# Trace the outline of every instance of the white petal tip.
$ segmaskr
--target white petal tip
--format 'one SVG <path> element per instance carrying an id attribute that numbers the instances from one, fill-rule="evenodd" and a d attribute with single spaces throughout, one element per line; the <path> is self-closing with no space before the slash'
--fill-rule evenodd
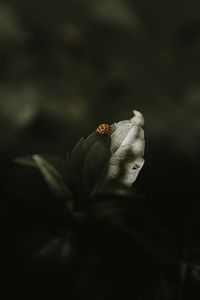
<path id="1" fill-rule="evenodd" d="M 134 110 L 133 111 L 134 116 L 130 119 L 130 121 L 133 125 L 142 126 L 144 125 L 144 119 L 143 115 L 138 111 Z"/>

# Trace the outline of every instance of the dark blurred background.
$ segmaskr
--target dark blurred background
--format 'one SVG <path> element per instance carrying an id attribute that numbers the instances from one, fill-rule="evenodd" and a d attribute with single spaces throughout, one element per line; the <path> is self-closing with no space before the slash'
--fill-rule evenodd
<path id="1" fill-rule="evenodd" d="M 38 190 L 44 187 L 37 184 L 30 175 L 31 171 L 26 171 L 12 162 L 15 157 L 34 153 L 56 154 L 65 157 L 66 151 L 70 151 L 81 136 L 87 136 L 102 122 L 111 123 L 132 117 L 132 109 L 140 110 L 145 116 L 146 150 L 145 156 L 146 162 L 135 186 L 145 195 L 147 205 L 157 220 L 175 232 L 190 232 L 189 238 L 195 241 L 198 234 L 199 207 L 198 202 L 199 185 L 200 113 L 200 2 L 192 0 L 141 0 L 93 0 L 41 1 L 7 0 L 0 3 L 0 157 L 2 198 L 11 204 L 4 213 L 8 219 L 11 211 L 18 207 L 21 199 L 34 198 L 36 194 L 30 192 L 29 186 L 36 184 Z M 24 200 L 22 206 L 28 203 Z"/>

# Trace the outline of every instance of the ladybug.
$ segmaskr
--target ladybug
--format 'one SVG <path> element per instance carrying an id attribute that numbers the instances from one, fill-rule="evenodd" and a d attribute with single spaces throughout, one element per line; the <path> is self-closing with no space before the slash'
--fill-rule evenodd
<path id="1" fill-rule="evenodd" d="M 96 133 L 100 135 L 106 135 L 110 134 L 111 130 L 111 126 L 107 124 L 102 124 L 98 126 L 96 130 Z"/>

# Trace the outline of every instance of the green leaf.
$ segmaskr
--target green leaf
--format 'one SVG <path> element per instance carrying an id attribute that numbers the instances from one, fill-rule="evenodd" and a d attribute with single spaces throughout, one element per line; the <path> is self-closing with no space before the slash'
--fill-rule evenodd
<path id="1" fill-rule="evenodd" d="M 111 154 L 110 149 L 111 140 L 110 142 L 110 136 L 100 136 L 93 132 L 93 133 L 86 138 L 87 139 L 82 138 L 76 145 L 72 151 L 71 155 L 69 159 L 69 163 L 71 164 L 71 167 L 76 169 L 77 177 L 77 181 L 84 191 L 89 195 L 92 187 L 99 176 L 104 167 L 106 163 L 109 159 Z"/>
<path id="2" fill-rule="evenodd" d="M 48 156 L 34 155 L 32 156 L 22 157 L 15 160 L 18 163 L 36 168 L 38 168 L 40 172 L 45 180 L 48 186 L 54 194 L 55 196 L 64 201 L 65 201 L 69 210 L 72 211 L 74 205 L 73 200 L 72 193 L 70 189 L 67 184 L 68 173 L 67 170 L 67 162 L 63 159 L 59 157 L 53 156 Z"/>
<path id="3" fill-rule="evenodd" d="M 33 158 L 33 156 L 25 156 L 17 158 L 13 161 L 19 164 L 22 164 L 23 165 L 32 167 L 37 168 L 37 167 Z"/>
<path id="4" fill-rule="evenodd" d="M 85 186 L 87 190 L 91 190 L 92 187 L 97 179 L 104 168 L 111 155 L 110 150 L 106 143 L 103 142 L 103 140 L 97 140 L 92 146 L 88 152 L 83 163 L 82 170 L 82 179 Z"/>

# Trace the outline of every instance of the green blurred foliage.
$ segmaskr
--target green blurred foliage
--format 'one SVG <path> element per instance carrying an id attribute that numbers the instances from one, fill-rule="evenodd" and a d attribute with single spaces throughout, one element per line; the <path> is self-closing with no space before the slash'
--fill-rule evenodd
<path id="1" fill-rule="evenodd" d="M 70 149 L 80 135 L 86 135 L 102 121 L 111 122 L 126 118 L 132 108 L 140 110 L 144 113 L 146 119 L 147 131 L 150 138 L 168 138 L 172 150 L 192 159 L 198 157 L 200 123 L 198 118 L 199 112 L 200 91 L 198 85 L 200 77 L 199 66 L 200 61 L 199 4 L 195 1 L 142 1 L 144 2 L 126 0 L 106 1 L 59 1 L 55 3 L 46 1 L 29 1 L 29 4 L 21 0 L 17 1 L 1 1 L 0 14 L 1 27 L 0 32 L 1 77 L 0 82 L 0 106 L 2 124 L 11 128 L 6 135 L 11 141 L 16 138 L 16 133 L 26 131 L 37 119 L 42 113 L 41 119 L 46 117 L 50 122 L 56 122 L 56 132 L 62 131 L 60 141 L 65 138 Z M 5 144 L 5 135 L 3 131 L 0 138 Z M 40 141 L 36 139 L 36 147 L 40 148 Z M 47 139 L 47 147 L 52 143 Z M 36 130 L 36 136 L 41 134 Z"/>

